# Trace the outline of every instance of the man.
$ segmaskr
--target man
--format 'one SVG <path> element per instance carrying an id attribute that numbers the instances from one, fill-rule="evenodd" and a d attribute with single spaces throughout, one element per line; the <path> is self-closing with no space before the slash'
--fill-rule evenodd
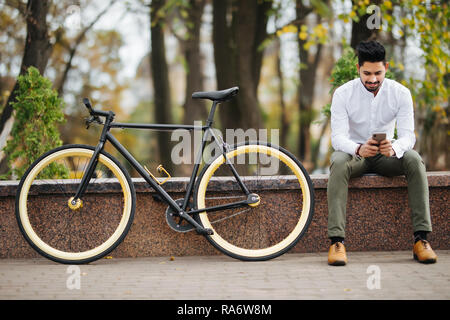
<path id="1" fill-rule="evenodd" d="M 430 215 L 428 185 L 425 166 L 419 154 L 412 149 L 415 143 L 413 105 L 412 98 L 409 89 L 395 81 L 384 78 L 388 67 L 386 60 L 384 47 L 376 41 L 361 42 L 357 47 L 358 55 L 357 69 L 360 77 L 348 82 L 337 89 L 332 98 L 331 115 L 332 145 L 335 151 L 331 157 L 330 173 L 327 192 L 329 213 L 328 218 L 328 236 L 332 240 L 328 255 L 328 264 L 333 265 L 344 265 L 348 262 L 344 245 L 347 195 L 349 179 L 371 172 L 386 176 L 406 175 L 408 185 L 408 199 L 412 214 L 414 236 L 413 257 L 421 263 L 434 263 L 438 259 L 427 240 L 427 233 L 432 231 Z M 372 133 L 386 133 L 386 138 L 380 142 L 372 139 Z M 397 129 L 398 140 L 393 141 L 395 125 Z"/>

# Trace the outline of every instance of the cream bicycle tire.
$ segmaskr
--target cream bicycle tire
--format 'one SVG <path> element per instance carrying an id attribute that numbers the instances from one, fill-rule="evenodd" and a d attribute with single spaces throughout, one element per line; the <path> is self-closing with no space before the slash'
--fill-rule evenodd
<path id="1" fill-rule="evenodd" d="M 301 194 L 301 211 L 293 224 L 295 224 L 286 236 L 278 242 L 263 248 L 245 248 L 234 244 L 229 240 L 223 237 L 216 227 L 212 218 L 214 213 L 202 212 L 198 214 L 197 218 L 203 227 L 213 229 L 214 235 L 205 235 L 211 244 L 224 253 L 232 257 L 242 260 L 266 260 L 274 258 L 286 252 L 294 246 L 301 238 L 305 233 L 311 221 L 314 209 L 314 191 L 311 180 L 307 172 L 300 162 L 291 154 L 287 151 L 279 147 L 265 143 L 259 142 L 254 144 L 250 143 L 234 147 L 227 154 L 227 158 L 232 159 L 242 154 L 254 152 L 258 154 L 273 155 L 285 164 L 294 173 L 298 183 Z M 205 200 L 205 194 L 211 179 L 216 171 L 225 164 L 225 160 L 223 156 L 219 156 L 202 170 L 196 187 L 195 198 L 197 209 L 202 209 L 206 207 Z M 235 226 L 228 228 L 223 228 L 223 232 L 227 232 Z M 237 230 L 229 232 L 233 232 L 240 233 Z M 254 208 L 251 210 L 256 210 L 259 208 Z M 232 237 L 239 237 L 234 235 Z"/>
<path id="2" fill-rule="evenodd" d="M 30 189 L 34 181 L 37 188 L 39 184 L 38 175 L 49 165 L 70 157 L 84 157 L 89 160 L 95 151 L 93 147 L 82 145 L 68 145 L 51 150 L 42 156 L 33 163 L 21 179 L 16 196 L 16 217 L 21 231 L 28 243 L 39 253 L 45 257 L 60 263 L 73 264 L 79 264 L 92 262 L 108 254 L 123 241 L 131 226 L 134 216 L 136 201 L 135 190 L 128 173 L 117 160 L 105 152 L 99 153 L 98 166 L 102 165 L 114 175 L 112 182 L 118 182 L 120 186 L 120 201 L 123 205 L 123 209 L 119 208 L 122 217 L 115 217 L 116 220 L 120 220 L 112 229 L 111 235 L 107 234 L 107 239 L 94 247 L 78 252 L 72 252 L 57 247 L 57 242 L 50 244 L 53 239 L 48 235 L 49 240 L 44 241 L 42 235 L 36 231 L 42 228 L 37 224 L 33 225 L 28 207 L 31 206 L 33 195 Z M 86 211 L 85 218 L 90 216 L 88 210 L 95 212 L 100 213 L 99 203 L 92 201 L 92 205 L 88 208 L 77 208 L 78 212 L 72 213 L 73 218 L 79 212 Z M 58 193 L 73 180 L 51 179 L 55 189 Z M 71 210 L 60 206 L 58 208 L 61 220 L 64 218 L 64 212 L 71 214 Z M 51 207 L 53 201 L 56 201 L 54 196 L 42 195 L 47 201 L 47 206 Z M 103 223 L 98 217 L 99 222 L 93 227 L 102 227 Z M 83 218 L 79 218 L 79 225 L 83 226 Z M 72 235 L 68 234 L 61 236 L 62 240 Z M 103 198 L 105 203 L 109 198 Z M 71 193 L 63 196 L 67 198 Z M 39 221 L 39 217 L 33 219 Z M 93 236 L 97 230 L 93 230 Z M 54 227 L 57 231 L 59 227 Z"/>

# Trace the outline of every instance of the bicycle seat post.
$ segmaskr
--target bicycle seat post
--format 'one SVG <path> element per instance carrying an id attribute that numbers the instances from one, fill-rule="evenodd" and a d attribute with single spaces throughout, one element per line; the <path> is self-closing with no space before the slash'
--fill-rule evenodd
<path id="1" fill-rule="evenodd" d="M 211 127 L 214 119 L 214 116 L 217 104 L 218 104 L 218 101 L 213 101 L 213 104 L 208 117 L 206 123 L 207 126 L 210 127 Z"/>

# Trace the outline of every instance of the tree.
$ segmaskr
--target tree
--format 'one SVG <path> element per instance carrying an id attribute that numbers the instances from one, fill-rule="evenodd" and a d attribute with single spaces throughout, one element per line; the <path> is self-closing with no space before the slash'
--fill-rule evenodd
<path id="1" fill-rule="evenodd" d="M 47 65 L 51 52 L 52 46 L 50 42 L 49 37 L 46 18 L 51 1 L 44 0 L 40 1 L 35 1 L 29 0 L 26 7 L 20 6 L 19 10 L 24 14 L 27 26 L 27 33 L 24 52 L 20 69 L 19 75 L 23 75 L 30 66 L 36 67 L 42 75 Z M 16 100 L 17 92 L 20 85 L 16 82 L 12 91 L 9 96 L 0 118 L 0 150 L 3 148 L 10 133 L 14 120 L 12 103 Z M 6 164 L 0 156 L 0 173 L 5 172 Z"/>
<path id="2" fill-rule="evenodd" d="M 56 86 L 58 94 L 61 96 L 63 92 L 65 83 L 69 72 L 72 67 L 74 57 L 80 44 L 85 38 L 88 31 L 91 30 L 94 25 L 99 21 L 101 17 L 105 15 L 111 7 L 117 0 L 111 0 L 109 4 L 88 24 L 79 32 L 75 38 L 75 41 L 63 41 L 66 45 L 68 52 L 68 58 L 64 66 L 64 68 L 60 78 Z"/>
<path id="3" fill-rule="evenodd" d="M 165 14 L 164 10 L 165 0 L 152 0 L 150 7 L 151 37 L 151 68 L 153 80 L 154 92 L 154 101 L 155 121 L 158 123 L 172 123 L 170 87 L 168 68 L 166 57 L 166 49 L 164 35 L 164 18 Z M 173 172 L 173 164 L 171 160 L 171 150 L 170 139 L 167 133 L 159 132 L 157 139 L 158 139 L 159 157 L 161 162 L 169 172 Z"/>
<path id="4" fill-rule="evenodd" d="M 15 84 L 17 75 L 14 70 L 17 64 L 19 68 L 22 58 L 25 41 L 26 31 L 24 27 L 24 21 L 23 17 L 17 9 L 8 6 L 5 4 L 0 6 L 0 36 L 3 39 L 8 39 L 0 42 L 0 112 L 0 116 L 4 106 Z"/>
<path id="5" fill-rule="evenodd" d="M 281 46 L 280 39 L 276 37 L 275 41 L 276 45 L 276 72 L 278 79 L 278 92 L 280 108 L 280 140 L 279 138 L 280 146 L 287 147 L 287 140 L 289 132 L 290 126 L 290 122 L 288 118 L 287 106 L 284 98 L 285 86 L 284 78 L 281 65 Z"/>
<path id="6" fill-rule="evenodd" d="M 58 96 L 56 91 L 52 89 L 52 83 L 47 79 L 41 76 L 38 70 L 34 67 L 30 67 L 25 75 L 19 76 L 17 81 L 18 87 L 16 91 L 16 100 L 11 104 L 16 112 L 16 120 L 11 132 L 13 138 L 9 140 L 5 149 L 12 175 L 20 179 L 27 168 L 41 155 L 47 151 L 63 144 L 59 137 L 58 124 L 64 121 L 64 116 L 62 111 L 63 105 L 62 101 Z"/>
<path id="7" fill-rule="evenodd" d="M 213 0 L 213 41 L 217 83 L 218 89 L 223 89 L 235 86 L 240 86 L 240 94 L 231 101 L 227 102 L 227 106 L 219 109 L 220 118 L 223 129 L 230 128 L 240 128 L 244 129 L 253 128 L 261 128 L 263 124 L 262 114 L 259 105 L 257 92 L 260 76 L 263 52 L 262 45 L 267 36 L 266 27 L 269 13 L 272 7 L 272 1 L 265 0 L 261 1 L 255 0 L 247 1 Z"/>
<path id="8" fill-rule="evenodd" d="M 313 104 L 316 76 L 317 70 L 321 56 L 322 48 L 326 38 L 326 31 L 320 22 L 313 28 L 313 33 L 318 37 L 317 41 L 311 39 L 306 33 L 307 28 L 306 24 L 302 24 L 298 39 L 298 44 L 300 61 L 299 76 L 299 83 L 298 92 L 300 121 L 299 126 L 298 151 L 298 156 L 310 170 L 312 158 L 311 157 L 311 139 L 310 128 L 311 124 L 314 119 Z M 307 16 L 314 11 L 314 7 L 306 7 L 301 0 L 296 1 L 297 20 L 304 23 Z M 314 54 L 309 51 L 312 43 L 316 43 L 316 49 Z M 315 17 L 320 19 L 320 14 Z M 327 16 L 330 13 L 326 12 Z"/>
<path id="9" fill-rule="evenodd" d="M 204 120 L 207 116 L 207 111 L 204 101 L 195 101 L 190 97 L 194 91 L 203 91 L 203 74 L 202 61 L 200 51 L 200 30 L 204 8 L 207 0 L 190 0 L 186 3 L 181 2 L 181 6 L 178 11 L 181 15 L 184 26 L 183 30 L 185 34 L 179 35 L 173 29 L 172 33 L 176 36 L 180 43 L 184 57 L 186 76 L 185 101 L 183 106 L 184 114 L 184 124 L 192 124 L 196 121 Z"/>
<path id="10" fill-rule="evenodd" d="M 182 107 L 183 111 L 183 123 L 191 125 L 196 121 L 205 121 L 208 115 L 205 100 L 192 100 L 192 92 L 203 91 L 203 63 L 200 48 L 200 31 L 202 23 L 202 18 L 206 0 L 198 0 L 178 1 L 172 2 L 172 8 L 167 9 L 170 22 L 171 32 L 177 39 L 179 43 L 181 54 L 180 58 L 183 62 L 184 69 L 186 74 L 185 79 L 184 102 Z M 191 166 L 178 165 L 177 168 L 177 174 L 184 175 L 189 175 L 191 171 Z M 191 134 L 191 155 L 196 154 L 195 145 L 194 134 Z"/>
<path id="11" fill-rule="evenodd" d="M 74 39 L 69 39 L 66 35 L 63 27 L 66 16 L 67 4 L 53 3 L 50 1 L 29 1 L 27 5 L 19 1 L 10 0 L 5 3 L 9 8 L 13 8 L 19 12 L 20 17 L 24 17 L 27 25 L 27 33 L 24 45 L 22 62 L 19 75 L 22 75 L 28 67 L 35 66 L 43 75 L 48 65 L 59 76 L 59 80 L 55 81 L 58 94 L 62 95 L 65 82 L 69 73 L 73 65 L 73 59 L 76 54 L 78 48 L 88 33 L 101 17 L 109 10 L 111 5 L 118 0 L 111 0 L 108 6 L 97 15 L 90 23 L 80 30 Z M 11 103 L 15 101 L 16 90 L 18 89 L 16 84 L 8 98 L 0 118 L 0 151 L 6 145 L 6 141 L 9 137 L 14 120 Z M 47 21 L 49 17 L 57 25 L 61 25 L 55 30 L 50 31 Z M 1 160 L 2 153 L 0 156 L 0 172 L 5 172 L 6 168 L 6 162 Z M 63 61 L 63 58 L 67 50 L 68 52 L 68 59 Z"/>
<path id="12" fill-rule="evenodd" d="M 450 17 L 450 9 L 447 1 L 438 1 L 430 5 L 424 2 L 410 0 L 400 7 L 406 9 L 405 17 L 398 19 L 393 19 L 389 21 L 388 29 L 396 29 L 405 30 L 407 37 L 420 38 L 419 46 L 423 53 L 421 62 L 425 71 L 424 78 L 411 77 L 404 82 L 411 90 L 416 107 L 416 129 L 418 136 L 417 148 L 421 152 L 429 170 L 444 170 L 450 168 L 450 158 L 448 150 L 450 133 L 449 126 L 449 120 L 450 88 L 449 84 L 450 64 L 450 53 L 449 49 L 450 35 L 448 24 Z M 390 8 L 382 6 L 384 12 Z"/>

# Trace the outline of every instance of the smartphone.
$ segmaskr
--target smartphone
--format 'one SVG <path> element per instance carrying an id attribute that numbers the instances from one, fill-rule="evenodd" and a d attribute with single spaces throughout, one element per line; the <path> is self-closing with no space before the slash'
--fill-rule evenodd
<path id="1" fill-rule="evenodd" d="M 386 139 L 386 133 L 373 133 L 372 138 L 372 139 L 377 141 L 379 143 L 384 140 Z"/>

